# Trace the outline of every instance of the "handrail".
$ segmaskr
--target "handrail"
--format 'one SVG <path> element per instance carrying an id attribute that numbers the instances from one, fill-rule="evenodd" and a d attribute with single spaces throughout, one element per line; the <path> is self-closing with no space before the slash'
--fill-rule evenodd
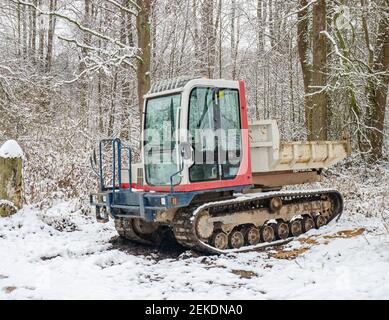
<path id="1" fill-rule="evenodd" d="M 122 145 L 121 139 L 117 138 L 113 139 L 102 139 L 99 144 L 99 175 L 95 170 L 95 173 L 99 176 L 100 180 L 100 190 L 101 192 L 106 190 L 105 182 L 103 172 L 103 145 L 109 143 L 111 144 L 112 148 L 112 192 L 115 193 L 116 189 L 116 176 L 118 179 L 118 186 L 119 190 L 122 190 L 122 149 L 126 149 L 128 153 L 128 157 L 129 165 L 128 169 L 129 179 L 129 191 L 132 192 L 132 149 L 127 145 Z"/>
<path id="2" fill-rule="evenodd" d="M 122 148 L 127 150 L 128 154 L 129 164 L 128 168 L 129 182 L 129 190 L 131 193 L 132 189 L 132 149 L 127 145 L 122 145 Z"/>
<path id="3" fill-rule="evenodd" d="M 119 150 L 120 146 L 120 140 L 114 139 L 112 141 L 112 177 L 113 175 L 112 182 L 112 192 L 115 193 L 116 174 L 116 151 L 115 146 L 117 143 L 118 147 L 118 161 L 120 164 L 120 154 Z M 121 178 L 120 169 L 119 171 L 119 188 L 120 186 L 120 182 Z M 119 165 L 118 166 L 119 168 Z"/>

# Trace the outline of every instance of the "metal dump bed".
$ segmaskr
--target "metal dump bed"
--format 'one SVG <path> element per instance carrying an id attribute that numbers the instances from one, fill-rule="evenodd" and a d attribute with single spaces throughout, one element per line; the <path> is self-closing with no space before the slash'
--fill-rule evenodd
<path id="1" fill-rule="evenodd" d="M 299 141 L 295 142 L 281 141 L 278 126 L 276 120 L 261 120 L 249 122 L 249 126 L 250 144 L 251 150 L 252 170 L 253 174 L 280 171 L 296 171 L 318 169 L 326 168 L 338 162 L 347 157 L 350 152 L 350 145 L 348 141 Z"/>

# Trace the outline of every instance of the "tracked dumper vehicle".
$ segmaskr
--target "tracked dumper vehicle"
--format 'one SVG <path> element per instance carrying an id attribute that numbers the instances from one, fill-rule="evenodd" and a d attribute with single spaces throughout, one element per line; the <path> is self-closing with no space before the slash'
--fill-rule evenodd
<path id="1" fill-rule="evenodd" d="M 99 221 L 106 222 L 111 216 L 120 235 L 132 241 L 144 244 L 158 245 L 166 237 L 173 234 L 177 242 L 189 248 L 209 253 L 224 253 L 251 250 L 284 243 L 313 228 L 320 228 L 341 214 L 343 209 L 343 198 L 337 190 L 327 189 L 292 191 L 281 191 L 283 186 L 319 181 L 322 170 L 344 159 L 349 152 L 349 141 L 281 142 L 277 124 L 275 120 L 248 121 L 244 82 L 198 78 L 181 78 L 155 84 L 145 97 L 142 137 L 141 163 L 132 164 L 132 150 L 119 139 L 109 139 L 100 141 L 99 158 L 95 153 L 91 160 L 93 169 L 99 178 L 100 191 L 90 195 L 90 201 Z"/>

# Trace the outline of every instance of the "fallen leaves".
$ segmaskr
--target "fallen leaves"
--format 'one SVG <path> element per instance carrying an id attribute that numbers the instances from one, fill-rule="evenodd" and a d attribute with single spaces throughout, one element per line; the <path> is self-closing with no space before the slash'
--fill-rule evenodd
<path id="1" fill-rule="evenodd" d="M 350 230 L 346 230 L 340 231 L 332 235 L 326 235 L 322 237 L 326 239 L 343 238 L 351 238 L 359 236 L 363 234 L 366 230 L 365 228 L 358 228 L 360 229 Z"/>
<path id="2" fill-rule="evenodd" d="M 241 278 L 248 279 L 252 279 L 250 278 L 255 277 L 258 275 L 254 272 L 245 270 L 231 270 L 231 274 L 232 273 L 241 277 Z"/>
<path id="3" fill-rule="evenodd" d="M 278 259 L 285 259 L 289 260 L 294 259 L 310 250 L 312 247 L 320 244 L 319 240 L 320 238 L 327 239 L 348 238 L 352 238 L 357 237 L 363 234 L 367 230 L 364 228 L 360 228 L 352 230 L 342 230 L 337 232 L 333 234 L 317 236 L 313 236 L 298 238 L 297 241 L 302 245 L 300 248 L 292 249 L 281 247 L 277 250 L 273 251 L 269 253 L 270 257 Z M 323 243 L 325 245 L 330 244 L 328 240 Z"/>
<path id="4" fill-rule="evenodd" d="M 286 259 L 288 260 L 298 258 L 296 257 L 308 251 L 309 249 L 309 247 L 302 247 L 302 248 L 290 250 L 281 250 L 274 253 L 270 253 L 270 256 L 277 259 Z"/>

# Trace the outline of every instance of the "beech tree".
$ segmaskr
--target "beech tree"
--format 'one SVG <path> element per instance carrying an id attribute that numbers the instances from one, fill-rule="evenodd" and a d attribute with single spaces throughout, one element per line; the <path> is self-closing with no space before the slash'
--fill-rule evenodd
<path id="1" fill-rule="evenodd" d="M 139 9 L 137 16 L 136 21 L 138 40 L 138 46 L 140 50 L 139 58 L 137 62 L 137 73 L 138 91 L 139 113 L 141 116 L 143 108 L 143 97 L 147 92 L 150 88 L 150 75 L 151 53 L 151 39 L 150 22 L 151 16 L 152 0 L 138 0 L 137 2 Z"/>
<path id="2" fill-rule="evenodd" d="M 389 82 L 389 0 L 382 2 L 383 11 L 378 23 L 375 47 L 371 54 L 369 67 L 372 74 L 368 80 L 366 88 L 368 97 L 367 113 L 366 120 L 366 125 L 369 129 L 367 135 L 367 141 L 371 146 L 371 152 L 369 158 L 369 162 L 376 162 L 382 158 L 384 139 L 384 131 L 385 115 L 387 104 L 387 98 Z M 372 45 L 370 42 L 370 37 L 366 29 L 366 45 L 369 51 Z"/>
<path id="3" fill-rule="evenodd" d="M 328 104 L 326 88 L 327 84 L 327 39 L 324 33 L 327 29 L 327 9 L 325 0 L 319 0 L 312 5 L 312 23 L 309 22 L 309 6 L 307 0 L 300 0 L 298 15 L 299 18 L 297 30 L 298 34 L 298 43 L 301 67 L 303 72 L 304 87 L 305 93 L 305 115 L 308 140 L 327 140 L 327 130 L 328 118 L 327 116 Z M 311 49 L 309 39 L 310 35 L 309 28 L 310 23 L 312 27 L 312 45 Z"/>

